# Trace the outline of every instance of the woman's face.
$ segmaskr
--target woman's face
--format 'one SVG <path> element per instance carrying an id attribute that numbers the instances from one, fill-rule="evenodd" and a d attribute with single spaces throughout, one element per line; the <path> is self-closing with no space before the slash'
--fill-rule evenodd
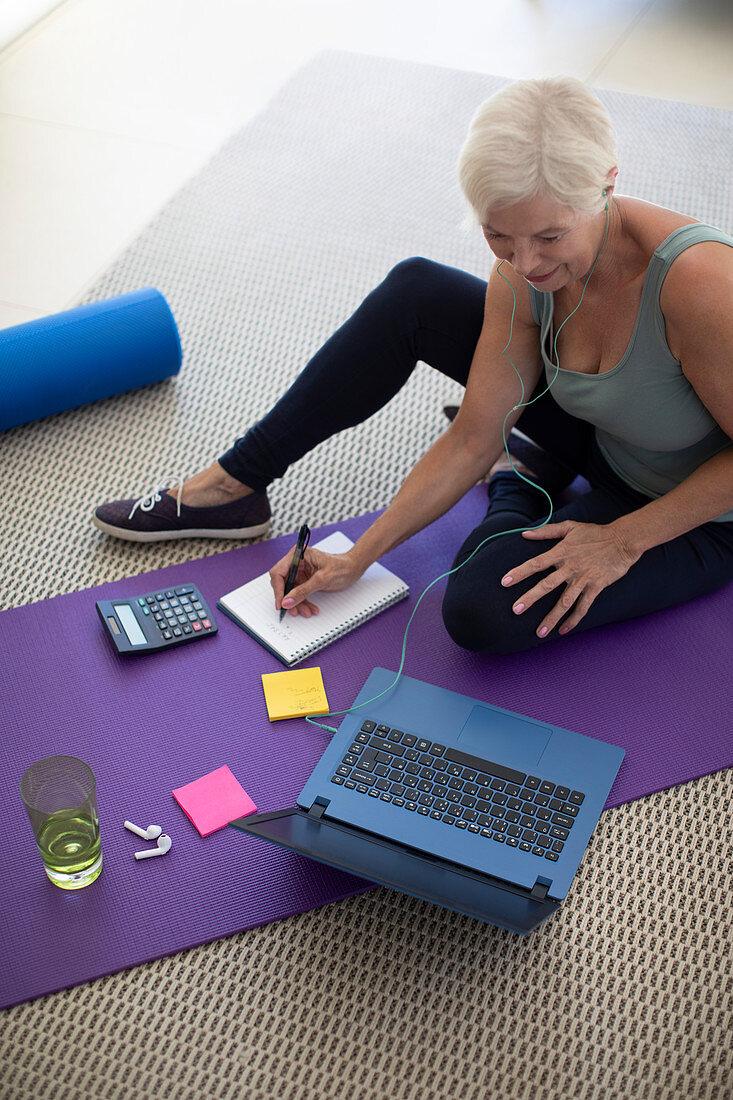
<path id="1" fill-rule="evenodd" d="M 510 263 L 514 270 L 539 290 L 556 291 L 572 282 L 584 279 L 590 270 L 600 246 L 599 232 L 604 230 L 598 215 L 584 213 L 545 197 L 538 196 L 522 202 L 492 210 L 482 228 L 487 243 L 497 257 Z"/>

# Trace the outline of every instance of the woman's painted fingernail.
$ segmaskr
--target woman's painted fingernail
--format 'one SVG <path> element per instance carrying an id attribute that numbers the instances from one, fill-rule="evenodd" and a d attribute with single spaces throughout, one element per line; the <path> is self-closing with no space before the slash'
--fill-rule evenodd
<path id="1" fill-rule="evenodd" d="M 538 636 L 543 638 L 544 637 L 545 637 L 548 632 L 548 628 L 543 626 L 538 632 Z"/>
<path id="2" fill-rule="evenodd" d="M 286 608 L 292 608 L 295 603 L 294 599 L 287 597 L 282 602 L 282 606 Z"/>
<path id="3" fill-rule="evenodd" d="M 514 605 L 513 610 L 516 614 L 520 614 L 524 609 L 525 605 L 522 603 L 518 603 Z"/>
<path id="4" fill-rule="evenodd" d="M 512 583 L 512 576 L 510 575 L 505 575 L 507 576 L 503 577 L 501 582 L 503 585 L 507 585 L 511 583 Z"/>

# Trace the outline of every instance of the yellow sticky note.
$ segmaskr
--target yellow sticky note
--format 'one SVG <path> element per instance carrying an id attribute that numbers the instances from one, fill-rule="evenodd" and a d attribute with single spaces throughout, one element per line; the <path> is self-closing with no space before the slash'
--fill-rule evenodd
<path id="1" fill-rule="evenodd" d="M 263 689 L 270 721 L 314 714 L 326 714 L 329 709 L 320 667 L 314 667 L 266 674 L 262 674 Z"/>

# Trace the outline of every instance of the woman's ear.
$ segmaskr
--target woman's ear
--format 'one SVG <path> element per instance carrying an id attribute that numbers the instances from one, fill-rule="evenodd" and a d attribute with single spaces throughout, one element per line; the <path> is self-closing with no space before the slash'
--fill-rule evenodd
<path id="1" fill-rule="evenodd" d="M 615 184 L 619 169 L 615 167 L 610 170 L 607 176 L 604 188 L 604 193 L 607 199 L 611 197 L 615 188 Z"/>

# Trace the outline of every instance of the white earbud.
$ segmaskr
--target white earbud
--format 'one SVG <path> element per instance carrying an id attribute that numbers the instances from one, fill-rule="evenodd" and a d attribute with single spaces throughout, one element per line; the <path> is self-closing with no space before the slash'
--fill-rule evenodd
<path id="1" fill-rule="evenodd" d="M 162 834 L 158 839 L 156 848 L 137 852 L 135 854 L 135 859 L 138 860 L 166 854 L 172 847 L 171 837 L 166 834 Z"/>
<path id="2" fill-rule="evenodd" d="M 142 829 L 131 822 L 126 820 L 124 823 L 124 827 L 143 839 L 148 840 L 156 840 L 161 836 L 162 830 L 160 826 L 156 825 L 149 825 L 146 829 Z"/>

